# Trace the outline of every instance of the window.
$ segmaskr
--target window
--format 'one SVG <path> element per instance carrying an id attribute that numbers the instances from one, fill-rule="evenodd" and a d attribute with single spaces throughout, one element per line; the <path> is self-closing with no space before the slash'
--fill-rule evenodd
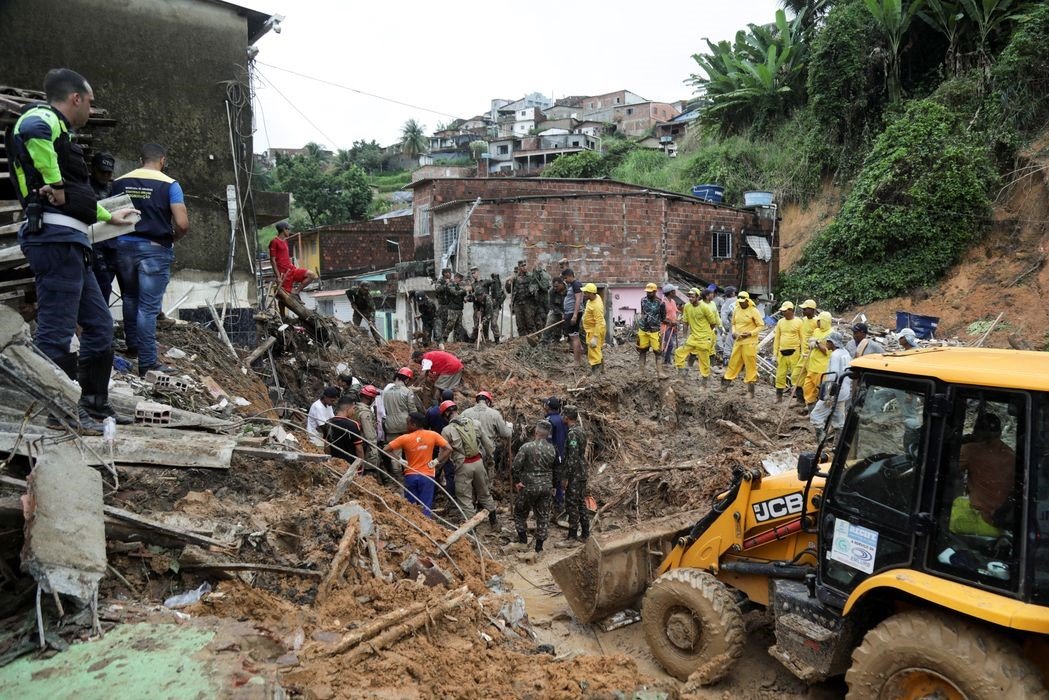
<path id="1" fill-rule="evenodd" d="M 626 110 L 626 114 L 628 115 L 632 115 L 634 110 L 632 109 L 634 108 L 627 108 Z"/>
<path id="2" fill-rule="evenodd" d="M 453 252 L 457 240 L 458 230 L 458 225 L 447 225 L 442 227 L 440 243 L 442 253 L 447 254 Z"/>
<path id="3" fill-rule="evenodd" d="M 498 154 L 503 155 L 507 155 L 509 152 L 509 146 L 504 144 L 505 145 L 499 145 L 498 148 Z"/>
<path id="4" fill-rule="evenodd" d="M 712 233 L 712 257 L 715 259 L 727 259 L 732 257 L 732 231 L 716 231 Z"/>
<path id="5" fill-rule="evenodd" d="M 1032 488 L 1034 499 L 1033 513 L 1028 517 L 1029 527 L 1034 529 L 1028 535 L 1028 541 L 1035 542 L 1028 570 L 1033 570 L 1033 600 L 1043 605 L 1049 602 L 1049 400 L 1044 394 L 1038 398 L 1039 406 L 1038 418 L 1033 436 L 1037 441 L 1032 452 L 1038 462 L 1032 466 L 1035 483 Z"/>
<path id="6" fill-rule="evenodd" d="M 578 147 L 580 146 L 580 142 L 577 140 L 573 140 L 572 142 L 572 146 L 574 147 Z"/>
<path id="7" fill-rule="evenodd" d="M 432 235 L 432 224 L 431 211 L 429 206 L 424 206 L 420 208 L 418 216 L 415 223 L 416 227 L 416 231 L 419 236 L 428 236 Z"/>
<path id="8" fill-rule="evenodd" d="M 1027 438 L 1026 419 L 1027 398 L 1024 394 L 976 389 L 961 389 L 954 398 L 943 445 L 934 531 L 927 559 L 927 567 L 990 588 L 1017 590 L 1019 583 L 1019 555 L 1022 544 L 1020 535 L 1023 517 L 1024 470 Z"/>

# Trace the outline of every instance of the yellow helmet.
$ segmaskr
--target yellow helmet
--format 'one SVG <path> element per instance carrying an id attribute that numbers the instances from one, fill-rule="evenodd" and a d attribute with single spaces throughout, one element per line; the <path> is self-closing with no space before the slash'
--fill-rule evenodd
<path id="1" fill-rule="evenodd" d="M 597 288 L 595 284 L 591 283 L 588 283 L 582 286 L 581 291 L 585 293 L 597 293 Z"/>
<path id="2" fill-rule="evenodd" d="M 817 305 L 815 301 L 811 299 L 807 299 L 802 303 L 800 308 L 805 309 L 813 309 L 813 310 L 817 309 Z"/>
<path id="3" fill-rule="evenodd" d="M 780 311 L 795 310 L 795 305 L 790 301 L 784 301 L 780 308 Z"/>

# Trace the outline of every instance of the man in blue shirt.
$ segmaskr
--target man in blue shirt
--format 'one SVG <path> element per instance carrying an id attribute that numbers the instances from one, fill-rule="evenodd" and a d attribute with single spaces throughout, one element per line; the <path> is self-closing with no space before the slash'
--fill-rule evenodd
<path id="1" fill-rule="evenodd" d="M 127 193 L 142 216 L 134 232 L 117 238 L 117 278 L 121 291 L 125 338 L 129 352 L 138 352 L 138 375 L 143 376 L 150 370 L 169 372 L 174 368 L 158 363 L 156 341 L 156 321 L 170 275 L 170 267 L 174 258 L 173 243 L 188 234 L 189 223 L 183 192 L 179 183 L 162 172 L 166 164 L 166 150 L 158 144 L 144 144 L 141 154 L 141 167 L 113 180 L 112 195 Z"/>
<path id="2" fill-rule="evenodd" d="M 108 402 L 108 384 L 112 367 L 112 318 L 93 273 L 89 226 L 99 221 L 126 224 L 129 210 L 110 213 L 97 204 L 81 147 L 71 139 L 70 132 L 87 124 L 95 94 L 85 78 L 74 71 L 62 68 L 49 71 L 43 85 L 48 104 L 34 104 L 26 109 L 9 132 L 6 147 L 19 200 L 25 209 L 26 221 L 18 231 L 19 244 L 34 275 L 38 305 L 36 334 L 33 339 L 37 349 L 82 386 L 78 410 L 81 432 L 100 432 L 102 418 L 115 415 Z M 72 352 L 72 338 L 81 327 L 79 353 Z"/>

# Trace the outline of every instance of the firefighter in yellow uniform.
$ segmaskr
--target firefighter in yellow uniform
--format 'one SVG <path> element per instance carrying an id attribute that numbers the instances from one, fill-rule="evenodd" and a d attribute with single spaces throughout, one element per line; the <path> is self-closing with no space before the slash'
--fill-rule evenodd
<path id="1" fill-rule="evenodd" d="M 802 336 L 802 319 L 795 317 L 794 312 L 794 303 L 786 301 L 779 307 L 783 317 L 777 322 L 774 331 L 773 355 L 776 359 L 776 380 L 775 380 L 777 403 L 782 401 L 783 394 L 786 388 L 788 376 L 792 376 L 801 354 L 803 345 Z"/>
<path id="2" fill-rule="evenodd" d="M 740 291 L 737 297 L 737 304 L 732 319 L 732 330 L 734 344 L 728 367 L 724 376 L 726 383 L 734 380 L 741 370 L 744 370 L 744 381 L 748 386 L 748 392 L 753 396 L 758 378 L 757 365 L 757 354 L 760 330 L 764 327 L 764 320 L 761 314 L 751 300 L 747 291 Z"/>
<path id="3" fill-rule="evenodd" d="M 592 373 L 604 371 L 602 350 L 606 334 L 605 314 L 603 301 L 598 294 L 596 285 L 592 283 L 586 283 L 581 290 L 586 301 L 581 323 L 587 339 L 587 357 Z"/>
<path id="4" fill-rule="evenodd" d="M 809 355 L 808 342 L 817 327 L 817 303 L 812 299 L 807 299 L 800 306 L 802 314 L 801 320 L 802 324 L 801 329 L 801 357 L 794 367 L 791 377 L 791 385 L 797 387 L 798 400 L 802 401 L 802 387 L 805 377 L 805 369 Z"/>
<path id="5" fill-rule="evenodd" d="M 675 366 L 683 376 L 686 372 L 685 363 L 689 355 L 695 355 L 699 360 L 701 383 L 706 383 L 711 371 L 710 358 L 715 339 L 714 329 L 722 326 L 715 306 L 702 301 L 700 289 L 692 288 L 688 293 L 689 302 L 681 309 L 681 321 L 689 330 L 686 342 L 675 353 Z"/>
<path id="6" fill-rule="evenodd" d="M 818 398 L 820 381 L 829 364 L 831 352 L 823 342 L 833 330 L 833 320 L 830 312 L 824 311 L 819 314 L 817 326 L 812 335 L 808 340 L 809 354 L 805 369 L 805 375 L 803 387 L 806 407 L 811 408 L 816 402 Z"/>

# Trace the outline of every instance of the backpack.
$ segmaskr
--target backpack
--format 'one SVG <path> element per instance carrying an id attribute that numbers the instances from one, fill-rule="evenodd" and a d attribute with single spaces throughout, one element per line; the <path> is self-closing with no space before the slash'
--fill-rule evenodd
<path id="1" fill-rule="evenodd" d="M 471 458 L 480 454 L 479 441 L 476 426 L 471 420 L 464 420 L 463 422 L 453 421 L 452 423 L 459 435 L 463 443 L 463 453 L 465 458 Z"/>

